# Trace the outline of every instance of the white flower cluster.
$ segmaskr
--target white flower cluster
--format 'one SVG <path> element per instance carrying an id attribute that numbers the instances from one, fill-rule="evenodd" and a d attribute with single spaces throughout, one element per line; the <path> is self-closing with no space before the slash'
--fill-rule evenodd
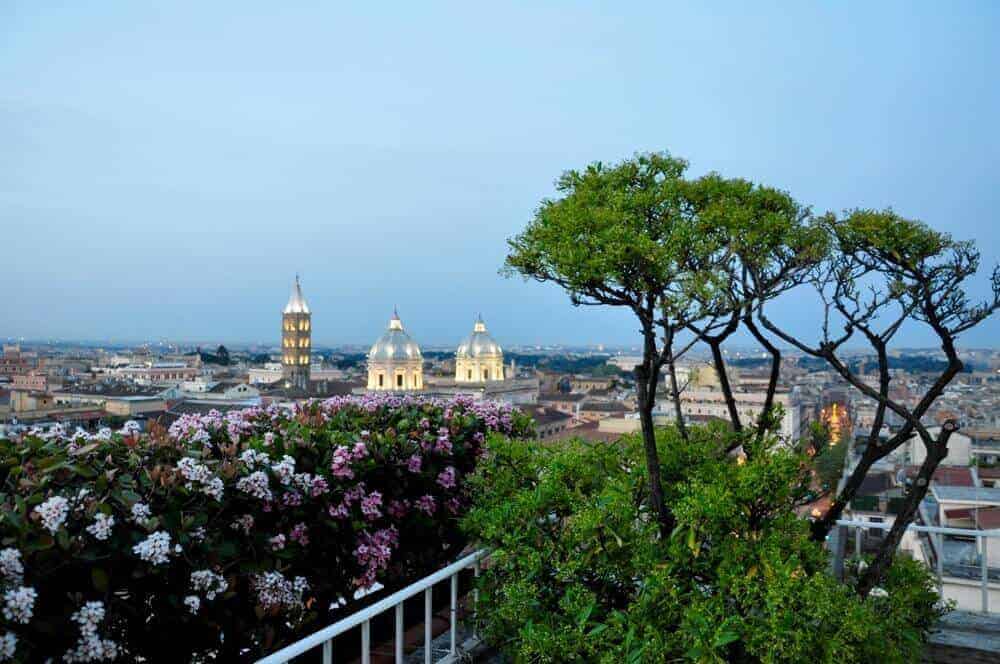
<path id="1" fill-rule="evenodd" d="M 191 577 L 191 585 L 194 590 L 200 592 L 204 592 L 206 599 L 213 600 L 217 594 L 224 593 L 228 588 L 228 583 L 224 576 L 215 573 L 210 570 L 206 569 L 192 572 Z"/>
<path id="2" fill-rule="evenodd" d="M 154 565 L 164 564 L 169 562 L 169 556 L 171 549 L 171 539 L 170 534 L 165 531 L 158 531 L 151 534 L 144 540 L 133 547 L 133 552 L 143 560 Z"/>
<path id="3" fill-rule="evenodd" d="M 64 438 L 66 435 L 65 429 L 62 425 L 57 423 L 50 427 L 47 432 L 41 434 L 40 437 L 46 440 L 56 440 Z"/>
<path id="4" fill-rule="evenodd" d="M 192 614 L 197 614 L 200 608 L 201 603 L 199 597 L 193 595 L 185 596 L 184 603 Z"/>
<path id="5" fill-rule="evenodd" d="M 146 526 L 149 521 L 152 517 L 151 511 L 148 505 L 144 503 L 138 502 L 131 507 L 131 516 L 133 521 L 140 526 Z"/>
<path id="6" fill-rule="evenodd" d="M 262 471 L 255 471 L 249 475 L 238 480 L 236 484 L 237 489 L 262 500 L 272 500 L 272 493 L 269 487 L 269 477 Z"/>
<path id="7" fill-rule="evenodd" d="M 141 432 L 141 426 L 137 421 L 133 420 L 128 420 L 118 432 L 124 436 L 130 436 L 138 434 Z"/>
<path id="8" fill-rule="evenodd" d="M 299 489 L 307 495 L 310 491 L 312 487 L 313 477 L 310 473 L 296 473 L 293 478 L 293 484 Z"/>
<path id="9" fill-rule="evenodd" d="M 292 483 L 295 475 L 295 459 L 288 455 L 284 455 L 280 462 L 271 466 L 271 469 L 278 478 L 282 485 L 286 486 Z"/>
<path id="10" fill-rule="evenodd" d="M 19 585 L 23 579 L 24 569 L 19 550 L 10 547 L 0 550 L 0 574 L 7 583 Z"/>
<path id="11" fill-rule="evenodd" d="M 258 603 L 266 610 L 274 608 L 282 608 L 288 610 L 300 609 L 303 605 L 303 595 L 309 588 L 307 580 L 300 576 L 288 581 L 280 572 L 272 571 L 254 577 L 253 586 L 257 594 Z"/>
<path id="12" fill-rule="evenodd" d="M 94 523 L 85 529 L 99 541 L 106 541 L 110 536 L 115 520 L 113 516 L 99 512 L 94 515 Z"/>
<path id="13" fill-rule="evenodd" d="M 231 529 L 242 531 L 245 535 L 249 535 L 254 525 L 254 517 L 250 514 L 244 514 L 235 518 L 230 525 Z"/>
<path id="14" fill-rule="evenodd" d="M 22 586 L 5 591 L 3 598 L 4 602 L 3 614 L 6 619 L 23 624 L 27 624 L 32 619 L 34 605 L 37 598 L 37 593 L 33 588 Z"/>
<path id="15" fill-rule="evenodd" d="M 59 530 L 65 521 L 69 512 L 69 503 L 66 498 L 59 496 L 54 496 L 35 507 L 33 511 L 39 515 L 41 519 L 43 527 L 54 535 Z"/>
<path id="16" fill-rule="evenodd" d="M 207 535 L 207 529 L 203 526 L 199 526 L 190 532 L 190 539 L 195 542 L 202 542 L 206 539 Z"/>
<path id="17" fill-rule="evenodd" d="M 9 632 L 0 636 L 0 661 L 8 661 L 13 659 L 16 653 L 17 642 L 17 638 L 15 634 Z"/>
<path id="18" fill-rule="evenodd" d="M 103 602 L 97 601 L 91 601 L 72 615 L 71 619 L 79 625 L 81 635 L 77 642 L 76 648 L 66 652 L 62 658 L 67 662 L 96 662 L 116 659 L 120 653 L 119 646 L 112 640 L 100 638 L 97 633 L 97 626 L 104 620 L 105 610 Z"/>
<path id="19" fill-rule="evenodd" d="M 241 454 L 239 458 L 250 471 L 255 470 L 260 465 L 266 465 L 270 460 L 269 456 L 265 453 L 251 449 L 247 449 Z"/>
<path id="20" fill-rule="evenodd" d="M 74 510 L 79 513 L 85 510 L 87 506 L 87 498 L 90 494 L 90 490 L 86 488 L 81 488 L 75 496 L 71 498 L 70 502 Z"/>
<path id="21" fill-rule="evenodd" d="M 192 489 L 196 484 L 200 485 L 200 491 L 206 495 L 220 501 L 223 495 L 223 480 L 213 475 L 206 465 L 199 463 L 191 457 L 184 457 L 178 462 L 177 466 L 183 477 L 188 480 L 185 488 Z"/>
<path id="22" fill-rule="evenodd" d="M 107 441 L 111 440 L 112 434 L 112 429 L 105 427 L 99 430 L 98 433 L 93 436 L 94 439 L 102 441 Z"/>

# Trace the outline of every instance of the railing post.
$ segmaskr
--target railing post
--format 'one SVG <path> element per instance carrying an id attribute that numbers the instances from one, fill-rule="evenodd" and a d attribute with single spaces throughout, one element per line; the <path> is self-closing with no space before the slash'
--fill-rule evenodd
<path id="1" fill-rule="evenodd" d="M 362 624 L 361 636 L 362 638 L 362 664 L 370 664 L 371 655 L 370 632 L 370 620 L 365 620 Z"/>
<path id="2" fill-rule="evenodd" d="M 981 536 L 982 545 L 981 548 L 981 581 L 982 603 L 982 610 L 985 614 L 989 612 L 989 597 L 988 574 L 988 537 Z M 977 540 L 981 537 L 977 535 Z"/>
<path id="3" fill-rule="evenodd" d="M 322 658 L 323 664 L 333 664 L 333 639 L 331 638 L 323 643 L 323 649 Z"/>
<path id="4" fill-rule="evenodd" d="M 404 660 L 404 644 L 403 601 L 395 606 L 395 638 L 394 642 L 395 652 L 395 660 L 396 664 L 403 664 Z"/>
<path id="5" fill-rule="evenodd" d="M 478 603 L 479 597 L 478 580 L 480 576 L 481 567 L 479 559 L 476 559 L 473 566 L 474 575 L 473 606 L 472 635 L 474 639 L 478 639 Z"/>
<path id="6" fill-rule="evenodd" d="M 939 587 L 943 595 L 943 580 L 944 548 L 943 541 L 944 535 L 941 533 L 936 533 L 936 567 Z"/>
<path id="7" fill-rule="evenodd" d="M 428 587 L 424 593 L 425 624 L 424 622 L 425 649 L 424 658 L 425 664 L 432 664 L 432 597 L 433 587 Z"/>
<path id="8" fill-rule="evenodd" d="M 450 654 L 453 658 L 457 653 L 457 606 L 458 584 L 458 571 L 450 578 Z"/>
<path id="9" fill-rule="evenodd" d="M 862 559 L 862 531 L 860 527 L 855 526 L 855 558 L 859 563 Z"/>

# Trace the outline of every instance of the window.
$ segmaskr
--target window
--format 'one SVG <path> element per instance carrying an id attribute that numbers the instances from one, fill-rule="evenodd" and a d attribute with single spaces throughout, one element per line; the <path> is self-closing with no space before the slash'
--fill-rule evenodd
<path id="1" fill-rule="evenodd" d="M 472 372 L 470 368 L 467 373 L 467 378 L 470 382 L 472 379 Z"/>
<path id="2" fill-rule="evenodd" d="M 396 379 L 396 386 L 401 388 L 404 386 L 403 383 L 403 378 L 404 378 L 402 374 L 397 374 Z"/>
<path id="3" fill-rule="evenodd" d="M 488 369 L 484 369 L 483 374 L 484 380 L 489 380 L 489 371 Z"/>
<path id="4" fill-rule="evenodd" d="M 379 373 L 378 378 L 378 386 L 383 388 L 384 384 L 384 375 Z"/>

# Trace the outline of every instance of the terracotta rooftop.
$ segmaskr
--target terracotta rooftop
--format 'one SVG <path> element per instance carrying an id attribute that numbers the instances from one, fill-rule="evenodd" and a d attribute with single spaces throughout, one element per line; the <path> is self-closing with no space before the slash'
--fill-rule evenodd
<path id="1" fill-rule="evenodd" d="M 960 486 L 971 487 L 975 486 L 970 468 L 963 466 L 940 466 L 935 472 L 933 476 L 933 481 L 940 485 L 951 486 Z M 919 470 L 919 466 L 908 466 L 906 469 L 906 477 L 913 478 L 917 476 Z"/>
<path id="2" fill-rule="evenodd" d="M 991 530 L 1000 529 L 1000 508 L 994 507 L 988 507 L 986 508 L 958 508 L 945 511 L 946 516 L 950 519 L 967 519 L 973 521 L 976 527 L 982 530 Z"/>
<path id="3" fill-rule="evenodd" d="M 560 402 L 580 402 L 589 397 L 589 395 L 581 393 L 544 393 L 539 395 L 538 399 L 539 401 Z"/>
<path id="4" fill-rule="evenodd" d="M 520 410 L 534 419 L 537 424 L 547 424 L 555 422 L 565 421 L 571 419 L 570 415 L 554 409 L 535 405 L 518 406 Z"/>
<path id="5" fill-rule="evenodd" d="M 624 434 L 598 430 L 599 422 L 593 422 L 584 424 L 580 426 L 567 429 L 552 437 L 552 440 L 567 440 L 577 438 L 587 441 L 596 442 L 608 442 L 616 440 Z"/>

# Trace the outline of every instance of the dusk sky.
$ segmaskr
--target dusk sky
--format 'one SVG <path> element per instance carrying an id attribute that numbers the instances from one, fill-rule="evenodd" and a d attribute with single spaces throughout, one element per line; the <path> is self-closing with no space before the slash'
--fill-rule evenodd
<path id="1" fill-rule="evenodd" d="M 780 187 L 819 210 L 885 206 L 980 245 L 985 266 L 970 293 L 986 295 L 986 272 L 1000 256 L 1000 2 L 562 3 L 265 3 L 239 2 L 0 2 L 0 266 L 4 282 L 0 337 L 278 341 L 281 311 L 297 271 L 312 310 L 316 344 L 366 343 L 379 336 L 395 304 L 414 338 L 426 344 L 458 342 L 480 310 L 500 343 L 633 343 L 636 326 L 625 313 L 573 307 L 560 289 L 499 277 L 508 238 L 522 229 L 561 171 L 596 160 L 617 161 L 639 151 L 666 150 L 690 160 L 693 176 L 712 170 Z M 810 299 L 795 295 L 775 306 L 773 317 L 815 330 L 817 310 Z M 1000 317 L 961 338 L 961 345 L 998 345 Z M 913 329 L 900 341 L 919 346 L 932 338 Z"/>

